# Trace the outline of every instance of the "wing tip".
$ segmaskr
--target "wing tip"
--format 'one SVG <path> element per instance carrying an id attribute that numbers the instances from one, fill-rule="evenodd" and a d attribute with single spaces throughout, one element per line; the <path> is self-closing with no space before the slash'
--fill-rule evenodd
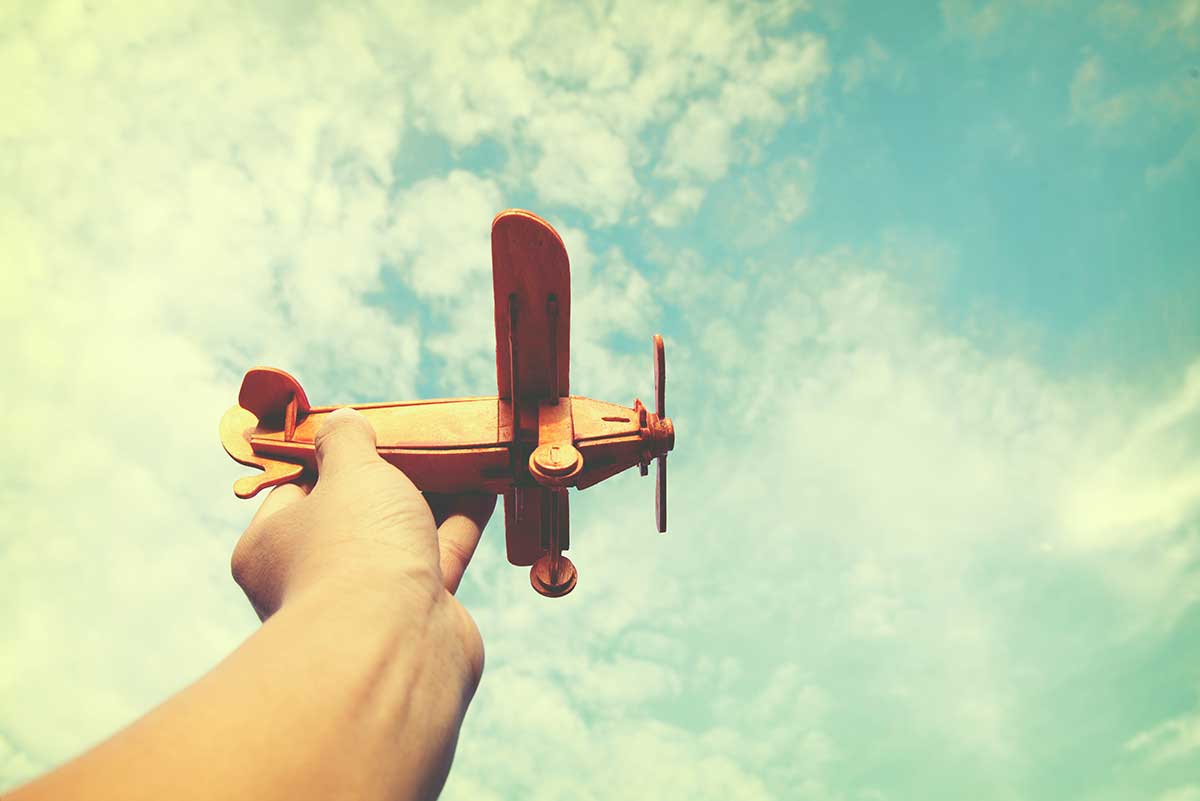
<path id="1" fill-rule="evenodd" d="M 546 220 L 540 216 L 528 210 L 516 208 L 510 208 L 502 211 L 494 216 L 491 227 L 492 235 L 496 234 L 498 227 L 505 223 L 516 222 L 525 222 L 530 223 L 547 232 L 553 236 L 563 248 L 564 253 L 566 249 L 561 237 L 553 226 Z"/>

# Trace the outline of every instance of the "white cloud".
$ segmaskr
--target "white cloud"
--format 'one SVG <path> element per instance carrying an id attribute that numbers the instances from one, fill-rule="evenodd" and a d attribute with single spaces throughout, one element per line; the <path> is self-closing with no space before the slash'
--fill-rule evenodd
<path id="1" fill-rule="evenodd" d="M 1180 716 L 1166 721 L 1136 735 L 1125 744 L 1127 750 L 1140 754 L 1149 761 L 1156 764 L 1170 762 L 1187 758 L 1195 754 L 1200 754 L 1200 711 L 1188 715 Z"/>
<path id="2" fill-rule="evenodd" d="M 710 100 L 699 100 L 691 104 L 670 130 L 665 148 L 666 158 L 661 169 L 664 175 L 678 179 L 695 179 L 710 182 L 722 177 L 727 171 L 732 158 L 733 128 L 741 121 L 739 117 L 727 118 L 721 105 Z"/>
<path id="3" fill-rule="evenodd" d="M 681 435 L 672 462 L 671 535 L 652 534 L 652 483 L 631 472 L 571 500 L 579 589 L 557 604 L 533 595 L 522 572 L 505 564 L 495 522 L 462 590 L 488 641 L 488 670 L 465 729 L 447 797 L 663 797 L 837 797 L 847 761 L 937 754 L 978 766 L 992 786 L 1013 788 L 1032 755 L 1021 724 L 1072 660 L 1042 653 L 1027 637 L 1048 632 L 1028 600 L 1076 584 L 1117 588 L 1108 618 L 1076 625 L 1097 640 L 1182 607 L 1196 583 L 1194 449 L 1175 434 L 1195 421 L 1192 382 L 1163 402 L 1115 398 L 1046 374 L 1019 351 L 994 352 L 945 325 L 894 262 L 940 264 L 949 257 L 932 242 L 886 243 L 881 253 L 842 249 L 787 263 L 734 262 L 664 245 L 644 251 L 603 227 L 644 213 L 668 227 L 701 206 L 711 183 L 752 162 L 784 121 L 801 118 L 831 67 L 823 39 L 775 31 L 779 9 L 619 5 L 607 19 L 568 9 L 539 30 L 493 3 L 461 11 L 413 8 L 316 9 L 308 17 L 215 9 L 85 16 L 85 6 L 56 5 L 20 21 L 29 33 L 0 43 L 0 91 L 17 100 L 0 129 L 12 146 L 0 151 L 0 244 L 10 267 L 0 313 L 17 333 L 4 357 L 9 467 L 0 494 L 7 515 L 0 578 L 3 606 L 0 693 L 10 702 L 0 752 L 0 782 L 11 785 L 109 732 L 209 666 L 254 624 L 226 571 L 229 551 L 250 509 L 229 497 L 235 475 L 213 432 L 246 367 L 260 361 L 295 370 L 316 402 L 412 396 L 424 357 L 445 360 L 434 372 L 450 392 L 490 392 L 494 375 L 486 224 L 510 196 L 547 204 L 573 258 L 573 383 L 577 392 L 622 401 L 650 394 L 649 349 L 631 354 L 627 344 L 668 323 L 669 401 Z M 812 192 L 808 158 L 764 166 L 754 188 L 787 225 L 806 215 Z M 389 261 L 425 314 L 372 302 L 385 286 Z M 428 144 L 476 162 L 493 145 L 504 162 L 457 172 L 420 149 Z M 1149 732 L 1143 750 L 1191 741 L 1171 722 Z M 1106 98 L 1099 73 L 1081 78 L 1081 114 Z M 902 732 L 847 729 L 863 716 L 913 722 Z M 680 146 L 661 192 L 646 187 L 669 144 Z M 395 184 L 406 170 L 426 177 L 410 187 Z M 63 420 L 86 422 L 64 439 Z"/>
<path id="4" fill-rule="evenodd" d="M 0 46 L 4 93 L 16 101 L 0 126 L 11 145 L 0 158 L 7 179 L 0 198 L 10 277 L 2 314 L 21 331 L 5 362 L 11 412 L 24 420 L 3 435 L 23 467 L 2 489 L 9 516 L 4 564 L 5 638 L 17 654 L 0 676 L 17 728 L 3 781 L 11 783 L 104 735 L 215 661 L 253 623 L 227 576 L 227 555 L 247 508 L 227 496 L 233 468 L 215 442 L 214 423 L 234 398 L 242 369 L 269 362 L 296 372 L 315 402 L 412 396 L 421 343 L 416 310 L 384 309 L 369 299 L 384 289 L 380 265 L 391 261 L 412 293 L 428 302 L 435 326 L 424 345 L 433 356 L 465 359 L 464 376 L 491 378 L 490 296 L 476 289 L 488 272 L 487 224 L 509 192 L 531 188 L 543 202 L 582 211 L 598 224 L 612 223 L 644 197 L 637 176 L 651 160 L 640 140 L 650 126 L 680 114 L 687 93 L 703 90 L 745 107 L 774 108 L 773 92 L 798 93 L 821 74 L 820 45 L 764 47 L 753 18 L 716 7 L 697 27 L 693 13 L 667 6 L 647 10 L 661 28 L 625 30 L 629 13 L 601 25 L 566 23 L 584 49 L 564 34 L 549 59 L 531 45 L 530 30 L 495 4 L 460 14 L 431 9 L 314 9 L 307 18 L 214 6 L 195 16 L 177 8 L 116 8 L 101 16 L 68 2 L 6 19 L 25 30 Z M 612 336 L 647 336 L 657 307 L 647 279 L 616 250 L 594 257 L 601 277 L 591 280 L 585 246 L 576 260 L 578 374 L 597 396 L 649 385 L 648 359 L 619 356 L 605 342 Z M 493 138 L 511 158 L 492 176 L 452 171 L 394 192 L 394 170 L 405 161 L 409 124 L 463 149 Z M 761 70 L 767 89 L 730 90 L 725 63 Z M 619 632 L 639 608 L 634 596 L 598 629 Z M 68 441 L 58 435 L 63 420 L 87 420 L 87 430 Z M 183 626 L 171 598 L 181 591 L 196 614 Z M 670 688 L 669 670 L 642 667 L 642 677 Z M 614 681 L 632 668 L 614 661 Z M 39 688 L 59 692 L 52 705 Z M 69 641 L 74 660 L 59 658 Z"/>
<path id="5" fill-rule="evenodd" d="M 769 229 L 775 226 L 791 224 L 806 214 L 809 209 L 813 183 L 811 167 L 807 159 L 796 157 L 777 160 L 767 168 L 764 182 L 769 198 L 770 211 L 763 221 L 764 227 Z"/>
<path id="6" fill-rule="evenodd" d="M 700 206 L 704 199 L 705 191 L 698 186 L 682 184 L 675 187 L 667 197 L 659 200 L 649 211 L 649 217 L 653 223 L 661 227 L 668 228 L 677 226 L 690 214 L 695 212 Z"/>
<path id="7" fill-rule="evenodd" d="M 1192 366 L 1179 390 L 1172 396 L 1152 405 L 1133 420 L 1119 448 L 1101 456 L 1072 489 L 1065 503 L 1065 531 L 1070 538 L 1083 537 L 1088 546 L 1101 548 L 1134 547 L 1144 544 L 1146 539 L 1167 533 L 1185 523 L 1200 506 L 1200 460 L 1195 457 L 1197 441 L 1191 434 L 1200 418 L 1200 362 Z"/>
<path id="8" fill-rule="evenodd" d="M 126 722 L 209 666 L 251 630 L 253 620 L 228 577 L 228 553 L 248 511 L 228 491 L 237 473 L 218 447 L 215 423 L 235 398 L 241 371 L 256 363 L 274 363 L 298 374 L 315 403 L 412 392 L 418 345 L 413 321 L 394 318 L 364 299 L 379 288 L 379 231 L 387 218 L 390 159 L 400 140 L 404 104 L 388 99 L 355 21 L 330 25 L 333 40 L 298 49 L 285 33 L 255 16 L 212 9 L 205 25 L 176 16 L 130 15 L 117 9 L 93 18 L 68 3 L 26 19 L 27 33 L 1 54 L 9 82 L 14 61 L 42 106 L 31 100 L 0 159 L 7 178 L 0 195 L 14 294 L 4 301 L 4 315 L 20 332 L 3 357 L 7 405 L 23 422 L 0 435 L 14 462 L 0 490 L 6 509 L 3 576 L 5 658 L 0 674 L 6 705 L 6 786 L 60 760 Z"/>
<path id="9" fill-rule="evenodd" d="M 606 672 L 603 665 L 592 665 L 602 682 L 577 687 L 578 692 L 598 690 L 588 701 L 607 705 L 595 717 L 578 715 L 576 705 L 557 680 L 546 676 L 536 677 L 502 669 L 489 674 L 491 693 L 472 710 L 444 798 L 474 798 L 481 788 L 506 798 L 518 794 L 539 798 L 581 797 L 647 799 L 667 796 L 704 799 L 775 798 L 761 775 L 761 765 L 739 759 L 741 755 L 729 749 L 745 748 L 747 742 L 739 737 L 731 744 L 718 729 L 704 735 L 636 713 L 644 699 L 645 686 L 610 684 L 606 680 L 622 678 Z M 771 720 L 784 716 L 791 703 L 771 708 Z M 498 743 L 521 744 L 517 747 L 495 748 Z M 569 773 L 560 769 L 563 765 L 573 766 Z M 636 672 L 623 678 L 638 680 Z"/>
<path id="10" fill-rule="evenodd" d="M 469 723 L 449 797 L 481 787 L 530 789 L 539 769 L 533 756 L 504 761 L 481 753 L 488 741 L 522 742 L 549 728 L 563 733 L 560 763 L 574 766 L 577 792 L 659 795 L 676 762 L 697 765 L 720 753 L 730 787 L 741 793 L 832 797 L 843 754 L 936 748 L 950 761 L 967 760 L 1002 789 L 1033 761 L 1021 723 L 1044 700 L 1039 688 L 1061 676 L 1061 665 L 1029 656 L 1017 631 L 1029 625 L 997 560 L 1070 576 L 1050 580 L 1043 592 L 1069 581 L 1108 581 L 1117 589 L 1144 565 L 1105 550 L 1099 523 L 1081 523 L 1083 551 L 1064 548 L 1063 501 L 1086 482 L 1097 452 L 1155 452 L 1146 432 L 1159 436 L 1192 407 L 1179 398 L 1139 411 L 1108 407 L 1085 388 L 1055 381 L 1015 354 L 991 353 L 937 323 L 929 306 L 896 280 L 872 269 L 876 256 L 840 251 L 777 272 L 730 273 L 678 259 L 664 294 L 680 307 L 725 310 L 691 317 L 668 349 L 676 422 L 688 436 L 674 456 L 671 535 L 646 542 L 650 492 L 634 475 L 620 476 L 602 490 L 573 496 L 573 554 L 581 570 L 581 586 L 565 605 L 531 607 L 523 581 L 503 568 L 475 573 L 479 593 L 496 604 L 480 616 L 490 659 L 477 717 Z M 595 764 L 640 764 L 608 740 L 631 735 L 647 748 L 662 749 L 661 738 L 644 732 L 661 731 L 674 743 L 638 788 L 625 787 Z M 1188 582 L 1183 574 L 1153 571 L 1164 597 L 1129 592 L 1116 613 L 1120 621 L 1157 619 Z M 882 719 L 909 719 L 904 736 L 858 732 L 850 745 L 829 721 L 854 713 L 861 703 Z M 571 250 L 588 254 L 580 274 L 609 275 L 578 233 L 567 229 Z M 653 642 L 653 661 L 613 662 L 611 649 Z M 648 730 L 644 709 L 688 710 L 684 726 L 669 712 Z M 850 641 L 871 653 L 869 664 L 839 662 Z M 1176 526 L 1157 534 L 1156 542 L 1177 542 L 1186 534 Z M 1144 461 L 1113 468 L 1131 477 L 1146 468 Z M 614 496 L 631 499 L 619 507 L 605 500 Z"/>
<path id="11" fill-rule="evenodd" d="M 711 182 L 725 174 L 731 164 L 747 158 L 788 119 L 804 117 L 810 93 L 830 71 L 824 40 L 809 33 L 794 35 L 775 30 L 782 20 L 768 8 L 753 5 L 734 10 L 716 2 L 697 7 L 625 2 L 601 14 L 594 9 L 548 6 L 535 16 L 518 18 L 489 3 L 449 13 L 417 5 L 380 12 L 390 24 L 367 34 L 373 53 L 388 50 L 382 65 L 401 73 L 419 71 L 423 78 L 405 87 L 416 128 L 445 138 L 458 150 L 489 141 L 502 146 L 508 161 L 502 172 L 505 184 L 531 187 L 545 204 L 582 210 L 598 225 L 611 225 L 647 207 L 653 210 L 659 198 L 641 184 L 653 164 L 668 163 L 662 174 L 677 178 L 693 175 Z M 664 142 L 654 129 L 664 124 L 673 128 Z"/>
<path id="12" fill-rule="evenodd" d="M 846 60 L 839 70 L 842 77 L 842 92 L 853 92 L 868 81 L 879 79 L 892 86 L 898 86 L 903 82 L 905 74 L 903 63 L 893 58 L 893 54 L 872 36 L 868 36 L 860 51 Z"/>
<path id="13" fill-rule="evenodd" d="M 705 297 L 719 297 L 726 314 L 693 324 L 674 354 L 677 392 L 686 397 L 722 397 L 723 402 L 688 422 L 689 441 L 712 442 L 737 435 L 737 456 L 709 453 L 713 467 L 697 468 L 689 480 L 720 489 L 700 507 L 675 516 L 694 554 L 721 553 L 722 569 L 766 589 L 744 605 L 727 597 L 693 614 L 745 619 L 761 615 L 788 627 L 826 626 L 877 642 L 888 666 L 857 681 L 917 716 L 933 731 L 957 732 L 957 747 L 1003 763 L 1026 758 L 1016 724 L 1032 690 L 1028 676 L 1004 655 L 1016 647 L 1005 631 L 1012 611 L 995 600 L 998 587 L 982 554 L 1002 552 L 1033 569 L 1038 562 L 1109 585 L 1122 598 L 1118 629 L 1165 626 L 1193 601 L 1197 552 L 1191 543 L 1196 504 L 1155 479 L 1179 475 L 1195 445 L 1184 440 L 1164 450 L 1174 425 L 1190 425 L 1192 404 L 1181 396 L 1138 411 L 1104 405 L 1090 389 L 1057 383 L 1018 356 L 990 353 L 934 324 L 928 307 L 894 280 L 864 269 L 853 254 L 835 254 L 776 272 L 761 270 L 742 277 L 753 289 L 740 295 L 711 272 L 699 280 L 694 266 L 681 267 L 680 284 Z M 1088 486 L 1101 454 L 1134 454 L 1113 463 L 1114 486 L 1134 489 L 1148 505 L 1144 547 L 1131 536 L 1107 540 L 1109 518 L 1099 515 L 1065 527 L 1061 517 Z M 756 363 L 754 377 L 723 383 L 723 363 Z M 731 528 L 755 532 L 745 554 L 730 550 L 724 535 Z M 849 558 L 855 567 L 834 581 L 822 571 Z M 681 308 L 708 305 L 693 295 L 678 298 Z M 1047 541 L 1059 549 L 1042 557 L 1038 548 Z M 774 471 L 770 487 L 761 484 L 764 468 Z M 771 589 L 792 588 L 776 603 Z"/>
<path id="14" fill-rule="evenodd" d="M 1200 801 L 1200 785 L 1190 784 L 1190 785 L 1173 788 L 1159 796 L 1158 801 Z"/>
<path id="15" fill-rule="evenodd" d="M 405 190 L 397 200 L 388 231 L 388 245 L 384 252 L 385 258 L 396 263 L 407 284 L 422 298 L 454 297 L 470 286 L 489 282 L 491 273 L 490 254 L 490 222 L 503 205 L 502 192 L 494 182 L 461 170 L 454 170 L 446 176 L 424 180 Z M 490 319 L 490 305 L 479 314 Z"/>
<path id="16" fill-rule="evenodd" d="M 1133 96 L 1129 93 L 1109 93 L 1104 92 L 1105 70 L 1102 59 L 1093 53 L 1076 68 L 1069 89 L 1071 115 L 1075 120 L 1085 122 L 1102 130 L 1120 125 L 1128 120 L 1133 110 Z"/>
<path id="17" fill-rule="evenodd" d="M 723 85 L 715 98 L 702 97 L 689 103 L 684 112 L 669 130 L 659 173 L 673 179 L 712 182 L 724 176 L 732 163 L 753 154 L 757 143 L 763 141 L 788 119 L 803 117 L 807 103 L 805 91 L 829 71 L 824 41 L 807 35 L 800 46 L 787 42 L 775 46 L 764 63 L 755 62 L 732 68 L 737 79 Z M 793 108 L 785 108 L 784 101 L 791 100 Z"/>
<path id="18" fill-rule="evenodd" d="M 1148 167 L 1145 173 L 1145 179 L 1147 184 L 1152 187 L 1157 187 L 1169 181 L 1187 176 L 1195 164 L 1200 163 L 1200 132 L 1192 134 L 1173 156 L 1166 162 Z"/>
<path id="19" fill-rule="evenodd" d="M 1189 65 L 1191 45 L 1157 41 L 1159 37 L 1151 36 L 1157 48 L 1167 53 L 1167 69 L 1157 65 L 1146 74 L 1130 80 L 1121 75 L 1113 75 L 1110 66 L 1112 60 L 1090 50 L 1074 72 L 1069 88 L 1068 120 L 1072 123 L 1086 127 L 1097 143 L 1109 147 L 1131 147 L 1144 150 L 1149 142 L 1155 144 L 1157 152 L 1165 154 L 1144 167 L 1147 185 L 1156 186 L 1186 170 L 1195 160 L 1200 149 L 1195 135 L 1177 137 L 1175 130 L 1194 131 L 1200 122 L 1200 82 L 1186 77 L 1193 68 Z M 1125 37 L 1132 37 L 1141 26 L 1135 26 Z M 1196 28 L 1196 42 L 1200 43 L 1200 28 Z"/>
<path id="20" fill-rule="evenodd" d="M 951 33 L 957 35 L 966 35 L 976 38 L 985 38 L 997 29 L 1001 20 L 1000 5 L 994 2 L 975 3 L 970 0 L 941 0 L 941 10 L 944 24 Z"/>
<path id="21" fill-rule="evenodd" d="M 531 183 L 542 199 L 549 204 L 577 208 L 590 214 L 598 225 L 612 225 L 620 220 L 622 211 L 630 204 L 637 193 L 637 183 L 630 163 L 629 144 L 607 127 L 602 119 L 577 111 L 564 109 L 561 113 L 540 116 L 530 121 L 528 128 L 531 145 L 540 149 L 540 156 L 530 175 Z"/>
<path id="22" fill-rule="evenodd" d="M 1094 12 L 1103 32 L 1114 38 L 1138 37 L 1148 44 L 1155 46 L 1177 43 L 1192 49 L 1200 43 L 1200 2 L 1196 0 L 1181 0 L 1152 4 L 1141 4 L 1120 0 L 1111 0 L 1100 5 Z"/>

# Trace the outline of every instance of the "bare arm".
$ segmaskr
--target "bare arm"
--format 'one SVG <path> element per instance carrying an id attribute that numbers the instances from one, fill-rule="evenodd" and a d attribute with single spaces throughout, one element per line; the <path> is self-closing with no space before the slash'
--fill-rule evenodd
<path id="1" fill-rule="evenodd" d="M 477 628 L 453 594 L 494 504 L 494 497 L 462 498 L 446 505 L 440 529 L 422 496 L 402 474 L 376 456 L 371 427 L 355 412 L 338 412 L 317 437 L 320 478 L 311 493 L 292 485 L 278 488 L 266 500 L 239 543 L 233 559 L 234 574 L 265 624 L 206 676 L 107 741 L 9 796 L 14 801 L 78 798 L 161 799 L 253 798 L 259 801 L 312 798 L 419 799 L 436 797 L 446 778 L 460 725 L 483 668 L 483 649 Z"/>

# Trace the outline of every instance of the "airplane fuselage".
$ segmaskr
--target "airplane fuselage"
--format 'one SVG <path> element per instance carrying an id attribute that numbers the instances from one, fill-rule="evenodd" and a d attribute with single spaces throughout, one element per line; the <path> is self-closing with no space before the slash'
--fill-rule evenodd
<path id="1" fill-rule="evenodd" d="M 551 416 L 561 421 L 566 416 L 572 443 L 583 457 L 583 468 L 565 485 L 583 489 L 633 466 L 647 464 L 650 459 L 670 449 L 673 432 L 669 422 L 661 422 L 637 403 L 632 408 L 580 396 L 563 397 L 556 403 L 525 403 L 518 416 L 522 428 L 514 449 L 511 400 L 494 396 L 355 405 L 376 431 L 379 455 L 405 473 L 420 490 L 442 493 L 479 492 L 502 493 L 513 487 L 534 485 L 526 461 L 538 443 L 539 421 Z M 288 437 L 283 429 L 271 430 L 258 427 L 249 435 L 249 442 L 256 455 L 277 458 L 315 468 L 314 437 L 328 415 L 340 406 L 313 407 Z"/>

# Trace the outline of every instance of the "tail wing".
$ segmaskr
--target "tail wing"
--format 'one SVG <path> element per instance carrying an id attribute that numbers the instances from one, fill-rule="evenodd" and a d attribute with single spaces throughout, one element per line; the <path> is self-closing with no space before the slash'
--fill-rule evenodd
<path id="1" fill-rule="evenodd" d="M 261 456 L 254 451 L 249 438 L 257 432 L 271 430 L 284 432 L 285 438 L 289 440 L 297 422 L 307 416 L 311 407 L 303 390 L 295 378 L 283 371 L 272 368 L 254 368 L 246 374 L 239 393 L 238 406 L 230 408 L 222 418 L 219 429 L 223 446 L 229 455 L 240 463 L 264 470 L 262 474 L 242 478 L 234 483 L 234 493 L 240 498 L 250 498 L 263 489 L 292 481 L 299 477 L 305 469 L 305 465 Z"/>

